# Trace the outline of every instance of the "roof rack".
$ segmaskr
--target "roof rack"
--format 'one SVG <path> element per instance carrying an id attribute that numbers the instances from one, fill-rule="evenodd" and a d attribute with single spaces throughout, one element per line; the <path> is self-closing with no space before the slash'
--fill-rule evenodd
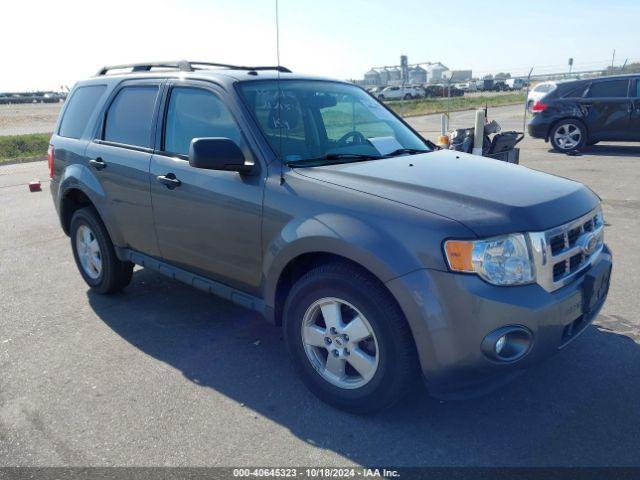
<path id="1" fill-rule="evenodd" d="M 254 71 L 263 70 L 273 70 L 285 73 L 291 73 L 291 70 L 282 66 L 241 66 L 218 63 L 181 60 L 177 61 L 151 62 L 105 66 L 96 73 L 96 77 L 105 75 L 112 70 L 116 70 L 131 69 L 131 73 L 142 72 L 149 72 L 153 68 L 158 68 L 175 69 L 181 71 L 191 72 L 209 67 L 216 67 L 228 69 Z"/>

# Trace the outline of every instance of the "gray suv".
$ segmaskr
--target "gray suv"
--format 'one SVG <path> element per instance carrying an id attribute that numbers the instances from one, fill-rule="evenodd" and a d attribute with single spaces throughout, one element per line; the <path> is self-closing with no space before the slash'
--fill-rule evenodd
<path id="1" fill-rule="evenodd" d="M 294 366 L 309 389 L 330 404 L 359 414 L 387 407 L 413 390 L 421 377 L 433 396 L 450 398 L 473 395 L 508 380 L 531 365 L 566 347 L 592 322 L 607 296 L 612 256 L 603 240 L 604 222 L 599 198 L 582 184 L 515 165 L 437 148 L 364 90 L 349 83 L 294 74 L 283 67 L 246 67 L 181 61 L 107 67 L 74 87 L 57 123 L 49 151 L 52 196 L 80 272 L 90 289 L 107 294 L 128 286 L 135 263 L 259 312 L 269 321 L 281 327 Z"/>

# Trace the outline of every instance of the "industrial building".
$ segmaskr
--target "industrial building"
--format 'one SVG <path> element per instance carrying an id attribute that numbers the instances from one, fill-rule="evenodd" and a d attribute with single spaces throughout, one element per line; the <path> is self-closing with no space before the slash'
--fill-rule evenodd
<path id="1" fill-rule="evenodd" d="M 458 82 L 470 80 L 472 77 L 472 70 L 451 70 L 446 66 L 440 62 L 423 62 L 409 65 L 407 57 L 402 55 L 400 65 L 374 67 L 365 73 L 363 80 L 355 80 L 354 83 L 367 87 L 392 85 L 411 84 L 415 85 L 434 84 L 441 83 L 447 81 Z"/>

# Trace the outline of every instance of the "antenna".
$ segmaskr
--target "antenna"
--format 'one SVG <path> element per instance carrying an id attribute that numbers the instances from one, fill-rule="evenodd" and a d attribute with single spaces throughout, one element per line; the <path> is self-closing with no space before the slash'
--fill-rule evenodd
<path id="1" fill-rule="evenodd" d="M 277 73 L 278 97 L 278 116 L 279 136 L 279 140 L 280 170 L 280 186 L 285 182 L 283 169 L 284 169 L 282 154 L 282 124 L 281 120 L 282 102 L 282 93 L 280 83 L 280 55 L 279 32 L 279 15 L 278 0 L 275 0 L 275 9 L 276 31 L 276 46 L 277 64 L 278 68 Z"/>

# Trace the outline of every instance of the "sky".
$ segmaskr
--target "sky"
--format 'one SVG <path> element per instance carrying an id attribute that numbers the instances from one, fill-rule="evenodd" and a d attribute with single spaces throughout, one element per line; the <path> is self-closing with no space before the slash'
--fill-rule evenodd
<path id="1" fill-rule="evenodd" d="M 598 68 L 611 63 L 612 53 L 616 49 L 616 64 L 620 66 L 625 59 L 640 61 L 639 0 L 554 0 L 516 1 L 456 0 L 452 2 L 424 0 L 383 1 L 377 0 L 279 0 L 280 62 L 294 71 L 344 79 L 361 78 L 370 67 L 398 64 L 401 53 L 409 56 L 409 63 L 440 61 L 452 69 L 472 69 L 475 76 L 505 71 L 521 75 L 534 66 L 534 73 L 565 71 L 569 57 L 575 58 L 574 69 Z M 186 59 L 226 63 L 271 65 L 277 63 L 275 0 L 58 0 L 54 1 L 4 0 L 0 14 L 0 91 L 55 90 L 92 75 L 103 65 L 158 60 Z"/>

